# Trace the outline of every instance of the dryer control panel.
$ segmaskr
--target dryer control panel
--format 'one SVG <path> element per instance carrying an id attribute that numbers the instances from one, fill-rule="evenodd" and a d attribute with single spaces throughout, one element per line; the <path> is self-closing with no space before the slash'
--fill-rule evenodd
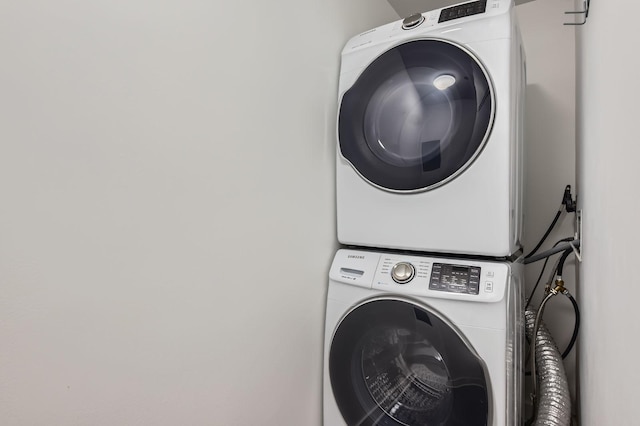
<path id="1" fill-rule="evenodd" d="M 451 7 L 445 8 L 441 10 L 438 22 L 440 23 L 456 19 L 483 13 L 486 11 L 487 0 L 480 0 L 479 1 L 475 1 L 456 5 Z"/>

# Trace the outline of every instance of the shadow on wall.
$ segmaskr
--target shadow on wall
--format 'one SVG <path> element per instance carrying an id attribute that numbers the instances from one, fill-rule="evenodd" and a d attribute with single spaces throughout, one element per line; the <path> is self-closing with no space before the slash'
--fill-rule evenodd
<path id="1" fill-rule="evenodd" d="M 565 123 L 566 111 L 555 95 L 544 90 L 543 86 L 533 84 L 526 87 L 525 122 L 525 174 L 526 190 L 525 211 L 538 212 L 537 217 L 525 215 L 525 232 L 524 241 L 526 249 L 533 247 L 549 224 L 560 204 L 565 185 L 574 183 L 574 144 L 562 139 L 568 136 L 566 127 L 572 123 Z M 543 247 L 549 247 L 560 238 L 574 236 L 574 214 L 564 214 Z M 542 261 L 525 269 L 527 292 L 533 286 L 542 266 Z M 566 274 L 566 280 L 571 292 L 575 291 L 575 275 L 573 271 L 574 260 L 570 257 Z M 534 301 L 539 301 L 542 291 L 537 291 Z M 542 280 L 548 279 L 549 264 Z M 551 323 L 552 332 L 556 331 Z M 571 311 L 566 311 L 570 318 Z"/>
<path id="2" fill-rule="evenodd" d="M 562 105 L 557 102 L 551 94 L 547 93 L 541 85 L 535 84 L 530 84 L 526 86 L 525 107 L 525 150 L 527 167 L 537 175 L 545 175 L 548 171 L 544 169 L 549 167 L 549 159 L 553 156 L 566 155 L 570 153 L 567 149 L 565 141 L 558 140 L 563 133 L 556 130 L 571 124 L 560 121 L 567 114 Z M 558 192 L 561 196 L 562 188 L 559 187 Z"/>
<path id="3" fill-rule="evenodd" d="M 551 221 L 560 204 L 565 185 L 570 184 L 575 187 L 575 145 L 572 119 L 567 106 L 568 100 L 544 85 L 530 83 L 526 88 L 525 113 L 525 145 L 524 149 L 525 173 L 525 230 L 524 241 L 526 249 L 532 248 L 539 239 Z M 544 321 L 561 351 L 566 348 L 572 332 L 574 318 L 572 306 L 563 299 L 551 301 L 544 314 Z M 543 247 L 548 247 L 561 238 L 574 236 L 574 215 L 565 213 Z M 576 286 L 575 261 L 572 255 L 565 266 L 563 277 L 567 287 L 574 296 L 579 296 Z M 565 361 L 565 365 L 571 393 L 575 403 L 576 387 L 575 348 Z M 528 295 L 536 281 L 544 262 L 537 262 L 525 267 L 526 291 Z M 542 277 L 542 281 L 533 298 L 533 306 L 538 306 L 542 297 L 544 284 L 557 257 L 551 258 Z"/>

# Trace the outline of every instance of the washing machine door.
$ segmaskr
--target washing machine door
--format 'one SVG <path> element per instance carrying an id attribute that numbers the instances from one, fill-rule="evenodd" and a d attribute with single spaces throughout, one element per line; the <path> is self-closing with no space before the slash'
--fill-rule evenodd
<path id="1" fill-rule="evenodd" d="M 337 404 L 348 425 L 414 426 L 486 426 L 489 421 L 489 388 L 484 363 L 454 328 L 438 315 L 426 308 L 407 301 L 382 299 L 368 302 L 351 311 L 340 323 L 334 335 L 330 349 L 329 370 L 332 389 Z"/>
<path id="2" fill-rule="evenodd" d="M 363 178 L 374 185 L 390 191 L 409 192 L 429 190 L 444 184 L 462 173 L 480 153 L 489 135 L 493 121 L 495 104 L 493 92 L 488 75 L 479 61 L 467 49 L 443 40 L 424 39 L 404 43 L 387 51 L 370 64 L 341 99 L 338 128 L 341 156 L 348 161 Z"/>

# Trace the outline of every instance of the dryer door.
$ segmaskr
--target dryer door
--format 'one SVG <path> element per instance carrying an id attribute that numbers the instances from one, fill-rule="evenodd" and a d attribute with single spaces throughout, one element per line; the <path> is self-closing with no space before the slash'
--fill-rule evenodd
<path id="1" fill-rule="evenodd" d="M 332 389 L 338 406 L 348 425 L 394 425 L 483 426 L 489 424 L 489 387 L 484 364 L 473 349 L 450 324 L 426 308 L 404 301 L 383 299 L 364 303 L 349 313 L 338 326 L 331 345 L 329 359 L 329 371 Z"/>
<path id="2" fill-rule="evenodd" d="M 481 151 L 489 135 L 493 121 L 495 100 L 487 73 L 477 59 L 468 51 L 459 46 L 440 40 L 416 40 L 395 47 L 381 55 L 366 68 L 349 90 L 345 92 L 340 105 L 338 129 L 341 154 L 365 180 L 384 189 L 404 192 L 423 191 L 442 185 L 464 171 Z"/>

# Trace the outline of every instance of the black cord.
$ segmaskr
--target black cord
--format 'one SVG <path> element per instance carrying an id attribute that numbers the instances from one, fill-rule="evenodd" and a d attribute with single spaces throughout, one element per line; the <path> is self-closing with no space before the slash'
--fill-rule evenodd
<path id="1" fill-rule="evenodd" d="M 549 257 L 547 257 L 544 263 L 537 280 L 527 300 L 527 302 L 524 309 L 526 310 L 527 308 L 530 304 L 534 294 L 537 288 L 544 273 Z M 563 242 L 571 241 L 575 238 L 572 237 L 568 237 L 560 240 L 556 242 L 553 246 L 554 247 Z"/>
<path id="2" fill-rule="evenodd" d="M 572 248 L 576 249 L 580 247 L 581 241 L 578 239 L 574 239 L 567 243 L 557 247 L 546 250 L 531 257 L 527 259 L 524 259 L 523 263 L 526 265 L 537 262 L 544 259 L 557 253 L 563 252 L 568 249 Z"/>
<path id="3" fill-rule="evenodd" d="M 578 334 L 580 325 L 580 311 L 577 303 L 574 297 L 569 293 L 564 294 L 569 298 L 573 306 L 575 314 L 575 319 L 574 328 L 571 339 L 567 347 L 562 354 L 562 359 L 565 359 L 571 351 L 577 339 Z"/>
<path id="4" fill-rule="evenodd" d="M 525 257 L 525 259 L 530 257 L 537 252 L 537 251 L 542 245 L 555 226 L 562 212 L 562 209 L 561 209 L 557 211 L 555 216 L 549 227 L 547 229 L 545 233 L 533 250 L 530 251 Z"/>
<path id="5" fill-rule="evenodd" d="M 527 300 L 527 302 L 524 309 L 526 310 L 529 306 L 533 297 L 534 294 L 540 282 L 549 259 L 549 257 L 547 257 L 544 263 L 536 282 Z"/>
<path id="6" fill-rule="evenodd" d="M 579 308 L 576 301 L 574 297 L 568 293 L 564 293 L 570 300 L 573 306 L 575 315 L 575 319 L 574 328 L 571 339 L 567 347 L 562 354 L 562 360 L 569 354 L 573 347 L 577 338 L 578 333 L 580 324 L 580 315 Z M 559 261 L 557 270 L 556 274 L 561 277 L 563 272 L 563 268 L 566 260 L 569 255 L 573 253 L 573 249 L 567 249 L 563 254 Z"/>
<path id="7" fill-rule="evenodd" d="M 571 338 L 567 346 L 561 355 L 562 360 L 566 358 L 572 350 L 576 342 L 579 331 L 580 325 L 580 312 L 576 299 L 569 293 L 564 294 L 569 298 L 573 306 L 575 315 L 575 319 L 574 326 Z M 527 365 L 529 361 L 529 357 L 530 351 L 528 351 L 527 357 L 525 361 L 525 365 Z M 531 371 L 525 371 L 525 376 L 531 376 Z M 529 339 L 527 337 L 527 341 L 530 345 Z"/>
<path id="8" fill-rule="evenodd" d="M 567 249 L 563 254 L 558 264 L 557 273 L 558 276 L 562 276 L 564 264 L 568 256 L 573 253 L 573 249 Z"/>
<path id="9" fill-rule="evenodd" d="M 572 349 L 577 338 L 580 324 L 580 314 L 578 305 L 573 296 L 567 293 L 567 296 L 570 300 L 574 308 L 575 318 L 574 328 L 571 339 L 567 347 L 562 354 L 562 359 L 565 359 Z M 548 256 L 545 260 L 535 285 L 530 294 L 524 309 L 526 311 L 540 282 L 541 278 L 542 277 L 548 261 L 551 256 Z M 555 275 L 561 275 L 563 266 L 566 259 L 573 251 L 572 249 L 567 249 L 563 254 L 556 269 L 553 273 Z M 557 241 L 553 247 L 554 247 L 563 242 L 572 241 L 574 237 L 569 237 Z M 526 371 L 525 373 L 526 377 L 531 375 L 531 371 Z M 531 344 L 527 336 L 527 342 Z M 529 359 L 527 355 L 526 364 Z"/>
<path id="10" fill-rule="evenodd" d="M 576 204 L 571 194 L 571 186 L 567 185 L 564 190 L 560 208 L 556 213 L 555 217 L 543 236 L 535 247 L 525 256 L 525 260 L 533 255 L 537 252 L 551 232 L 555 226 L 564 208 L 568 212 L 576 212 Z"/>

